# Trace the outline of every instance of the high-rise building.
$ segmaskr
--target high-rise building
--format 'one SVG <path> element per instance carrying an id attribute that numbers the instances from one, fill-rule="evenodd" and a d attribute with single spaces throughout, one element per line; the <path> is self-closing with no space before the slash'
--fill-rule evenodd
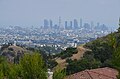
<path id="1" fill-rule="evenodd" d="M 70 29 L 68 30 L 72 29 L 72 21 L 68 22 L 69 21 L 65 21 L 65 29 Z"/>
<path id="2" fill-rule="evenodd" d="M 74 19 L 74 29 L 78 29 L 78 23 L 76 19 Z"/>
<path id="3" fill-rule="evenodd" d="M 82 28 L 82 19 L 80 19 L 80 28 Z"/>
<path id="4" fill-rule="evenodd" d="M 50 27 L 52 30 L 53 26 L 53 21 L 52 20 L 48 21 L 50 22 Z"/>
<path id="5" fill-rule="evenodd" d="M 72 21 L 70 21 L 70 29 L 72 29 L 73 25 L 72 26 Z"/>
<path id="6" fill-rule="evenodd" d="M 49 28 L 49 23 L 47 19 L 44 19 L 44 27 L 45 29 Z"/>
<path id="7" fill-rule="evenodd" d="M 69 22 L 65 21 L 65 29 L 68 29 L 68 23 Z"/>

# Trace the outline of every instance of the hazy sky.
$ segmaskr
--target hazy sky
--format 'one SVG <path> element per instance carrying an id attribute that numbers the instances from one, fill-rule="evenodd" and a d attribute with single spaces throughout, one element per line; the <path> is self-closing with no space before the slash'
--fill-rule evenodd
<path id="1" fill-rule="evenodd" d="M 0 0 L 0 26 L 18 25 L 21 26 L 30 26 L 34 25 L 35 26 L 41 26 L 43 23 L 43 19 L 50 19 L 55 20 L 57 21 L 59 16 L 61 16 L 62 20 L 71 20 L 75 18 L 79 20 L 80 18 L 84 19 L 82 20 L 88 22 L 92 21 L 97 22 L 104 23 L 111 26 L 117 26 L 118 20 L 118 19 L 120 16 L 120 0 Z"/>

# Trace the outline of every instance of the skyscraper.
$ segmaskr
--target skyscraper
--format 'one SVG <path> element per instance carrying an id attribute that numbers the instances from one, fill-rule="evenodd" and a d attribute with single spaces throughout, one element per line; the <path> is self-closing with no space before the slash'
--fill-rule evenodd
<path id="1" fill-rule="evenodd" d="M 70 29 L 72 29 L 73 25 L 72 26 L 72 21 L 70 21 Z"/>
<path id="2" fill-rule="evenodd" d="M 47 19 L 44 19 L 44 27 L 45 29 L 49 28 L 49 23 Z"/>
<path id="3" fill-rule="evenodd" d="M 74 29 L 78 29 L 78 23 L 76 19 L 74 19 Z"/>
<path id="4" fill-rule="evenodd" d="M 82 28 L 82 19 L 80 19 L 80 28 Z"/>
<path id="5" fill-rule="evenodd" d="M 49 20 L 50 24 L 50 27 L 52 30 L 53 26 L 53 21 L 51 20 Z"/>
<path id="6" fill-rule="evenodd" d="M 68 24 L 66 20 L 65 23 L 65 29 L 68 29 Z"/>

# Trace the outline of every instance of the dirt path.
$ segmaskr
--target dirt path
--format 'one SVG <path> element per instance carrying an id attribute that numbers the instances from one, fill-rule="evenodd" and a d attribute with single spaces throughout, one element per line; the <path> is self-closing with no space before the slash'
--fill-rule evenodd
<path id="1" fill-rule="evenodd" d="M 64 69 L 66 67 L 67 63 L 66 64 L 66 59 L 64 59 L 59 58 L 55 60 L 57 61 L 56 62 L 59 64 L 54 68 L 56 69 L 61 68 L 59 69 Z"/>
<path id="2" fill-rule="evenodd" d="M 74 55 L 70 58 L 73 60 L 76 59 L 79 60 L 82 56 L 83 58 L 83 54 L 87 51 L 91 51 L 90 50 L 83 47 L 84 46 L 79 46 L 77 47 L 78 53 L 76 54 L 72 54 Z"/>
<path id="3" fill-rule="evenodd" d="M 76 59 L 79 60 L 82 56 L 83 58 L 83 54 L 87 51 L 91 51 L 90 50 L 83 47 L 83 45 L 77 47 L 78 53 L 77 54 L 73 54 L 73 56 L 69 58 L 73 59 L 72 60 Z M 56 61 L 58 64 L 56 68 L 55 69 L 59 68 L 58 67 L 62 69 L 66 67 L 67 63 L 66 64 L 66 59 L 57 58 Z"/>

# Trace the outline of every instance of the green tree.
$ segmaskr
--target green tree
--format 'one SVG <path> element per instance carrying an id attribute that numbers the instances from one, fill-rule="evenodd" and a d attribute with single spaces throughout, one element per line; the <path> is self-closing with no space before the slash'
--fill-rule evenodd
<path id="1" fill-rule="evenodd" d="M 1 56 L 0 57 L 0 71 L 2 75 L 3 73 L 3 76 L 8 76 L 9 70 L 9 65 L 5 58 Z"/>
<path id="2" fill-rule="evenodd" d="M 64 79 L 66 75 L 66 72 L 64 70 L 58 69 L 54 72 L 53 77 L 53 79 Z"/>
<path id="3" fill-rule="evenodd" d="M 118 68 L 119 70 L 120 68 L 120 60 L 119 62 L 120 58 L 120 46 L 118 49 L 117 47 L 113 55 L 113 62 L 114 66 Z"/>
<path id="4" fill-rule="evenodd" d="M 0 79 L 3 79 L 4 77 L 4 75 L 2 71 L 0 71 Z"/>
<path id="5" fill-rule="evenodd" d="M 92 69 L 97 68 L 101 66 L 101 62 L 96 60 L 91 56 L 83 58 L 82 59 L 77 61 L 77 60 L 72 61 L 71 60 L 67 66 L 66 71 L 67 75 L 76 73 L 82 71 L 86 69 Z M 91 61 L 92 61 L 92 62 L 91 63 Z"/>
<path id="6" fill-rule="evenodd" d="M 23 58 L 20 60 L 21 74 L 23 79 L 47 79 L 46 72 L 46 68 L 44 67 L 44 63 L 40 54 L 36 53 L 32 53 L 34 54 L 25 54 Z"/>
<path id="7" fill-rule="evenodd" d="M 17 79 L 20 78 L 20 75 L 21 73 L 19 73 L 20 72 L 20 69 L 19 69 L 19 64 L 9 64 L 9 74 L 8 74 L 8 79 Z M 19 71 L 19 72 L 18 71 Z"/>

